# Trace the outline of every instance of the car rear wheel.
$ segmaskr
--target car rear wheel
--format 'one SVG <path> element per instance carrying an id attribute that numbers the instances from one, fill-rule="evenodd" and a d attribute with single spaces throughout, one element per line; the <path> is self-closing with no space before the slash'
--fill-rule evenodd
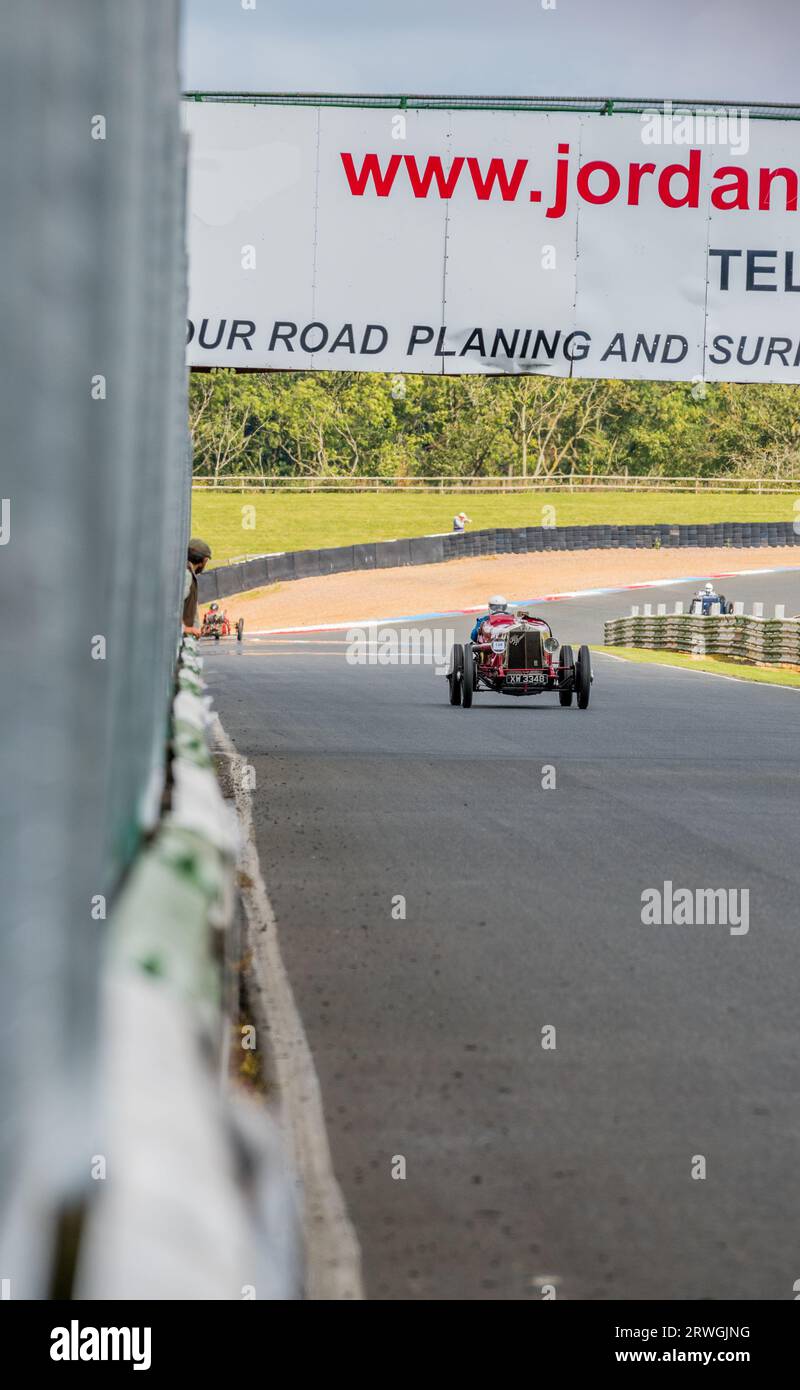
<path id="1" fill-rule="evenodd" d="M 461 705 L 461 683 L 464 665 L 464 649 L 462 645 L 456 643 L 452 649 L 451 660 L 451 669 L 447 676 L 449 687 L 449 700 L 451 705 Z"/>
<path id="2" fill-rule="evenodd" d="M 588 646 L 582 645 L 579 650 L 575 674 L 575 687 L 577 695 L 577 702 L 579 709 L 586 709 L 589 705 L 592 677 L 590 652 Z"/>
<path id="3" fill-rule="evenodd" d="M 464 663 L 461 681 L 461 703 L 463 708 L 471 708 L 473 701 L 475 662 L 472 647 L 468 644 L 464 649 Z"/>
<path id="4" fill-rule="evenodd" d="M 559 701 L 562 707 L 571 707 L 575 680 L 575 664 L 573 650 L 570 645 L 563 645 L 560 650 L 559 661 L 561 687 L 559 691 Z"/>

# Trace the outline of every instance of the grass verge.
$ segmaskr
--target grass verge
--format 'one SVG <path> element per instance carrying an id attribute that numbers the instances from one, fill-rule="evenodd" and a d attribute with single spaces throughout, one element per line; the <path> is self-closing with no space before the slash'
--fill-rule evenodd
<path id="1" fill-rule="evenodd" d="M 790 495 L 634 493 L 575 494 L 531 492 L 506 496 L 495 494 L 345 494 L 217 493 L 195 490 L 192 501 L 192 534 L 205 538 L 213 549 L 213 564 L 223 564 L 241 555 L 341 545 L 450 531 L 454 514 L 464 509 L 472 520 L 472 529 L 543 524 L 545 520 L 554 525 L 685 523 L 793 520 L 793 499 Z M 255 522 L 245 530 L 243 521 Z"/>
<path id="2" fill-rule="evenodd" d="M 756 667 L 740 662 L 711 656 L 696 658 L 688 654 L 668 651 L 610 646 L 593 646 L 592 650 L 640 663 L 662 665 L 732 677 L 740 680 L 777 685 L 800 689 L 800 672 L 779 668 Z"/>

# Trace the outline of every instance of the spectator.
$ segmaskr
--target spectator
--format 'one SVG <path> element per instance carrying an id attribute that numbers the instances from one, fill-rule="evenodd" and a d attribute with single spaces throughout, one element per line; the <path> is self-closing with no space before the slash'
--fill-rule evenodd
<path id="1" fill-rule="evenodd" d="M 464 533 L 467 525 L 471 524 L 471 520 L 466 513 L 462 511 L 454 516 L 453 521 L 453 531 L 457 533 Z"/>
<path id="2" fill-rule="evenodd" d="M 198 594 L 197 576 L 204 570 L 213 553 L 207 543 L 199 538 L 190 538 L 188 546 L 187 564 L 184 591 L 183 620 L 183 631 L 185 635 L 200 636 L 200 629 L 197 624 Z"/>

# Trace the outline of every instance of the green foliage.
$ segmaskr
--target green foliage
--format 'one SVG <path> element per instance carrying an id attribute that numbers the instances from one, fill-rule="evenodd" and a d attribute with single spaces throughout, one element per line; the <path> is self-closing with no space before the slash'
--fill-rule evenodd
<path id="1" fill-rule="evenodd" d="M 571 380 L 544 376 L 495 377 L 444 377 L 349 373 L 243 374 L 220 370 L 190 376 L 190 414 L 196 472 L 217 478 L 256 473 L 303 476 L 506 476 L 549 477 L 571 472 L 694 475 L 740 472 L 756 477 L 791 476 L 800 473 L 798 386 Z"/>

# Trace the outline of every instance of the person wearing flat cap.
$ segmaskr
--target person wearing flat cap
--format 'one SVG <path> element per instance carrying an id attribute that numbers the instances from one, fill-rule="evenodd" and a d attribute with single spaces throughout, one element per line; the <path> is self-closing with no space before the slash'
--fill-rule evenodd
<path id="1" fill-rule="evenodd" d="M 203 539 L 192 537 L 188 543 L 187 564 L 184 591 L 183 620 L 183 634 L 200 637 L 200 629 L 197 623 L 198 597 L 198 586 L 197 577 L 205 568 L 212 555 L 209 545 Z"/>

